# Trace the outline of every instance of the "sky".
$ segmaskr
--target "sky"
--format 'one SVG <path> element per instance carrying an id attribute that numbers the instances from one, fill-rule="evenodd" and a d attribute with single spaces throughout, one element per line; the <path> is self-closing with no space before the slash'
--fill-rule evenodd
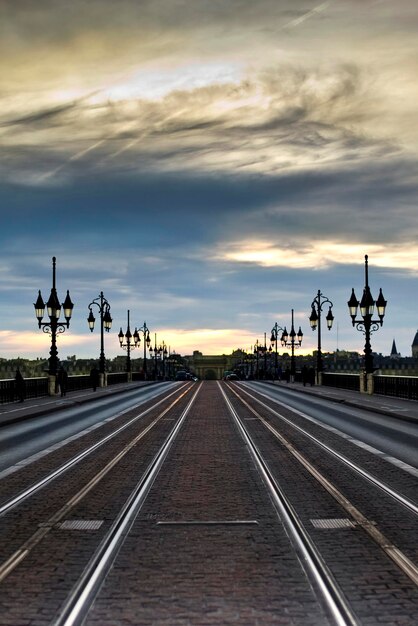
<path id="1" fill-rule="evenodd" d="M 57 257 L 57 292 L 62 302 L 68 289 L 75 306 L 69 329 L 58 338 L 59 356 L 92 357 L 99 353 L 99 332 L 87 328 L 88 305 L 102 291 L 110 304 L 113 326 L 104 346 L 108 357 L 121 355 L 117 335 L 130 310 L 131 330 L 146 322 L 153 336 L 179 354 L 223 354 L 237 348 L 249 349 L 277 324 L 290 330 L 291 309 L 304 334 L 301 354 L 316 349 L 317 334 L 310 329 L 308 317 L 318 290 L 333 303 L 334 329 L 322 333 L 322 350 L 363 350 L 364 335 L 352 326 L 347 305 L 353 286 L 359 299 L 364 287 L 364 255 L 369 255 L 369 281 L 375 299 L 381 286 L 388 303 L 383 327 L 372 335 L 372 350 L 389 355 L 394 338 L 399 352 L 408 357 L 418 324 L 417 302 L 418 270 L 417 154 L 418 150 L 418 6 L 415 0 L 211 0 L 1 0 L 0 13 L 0 358 L 48 356 L 49 339 L 37 326 L 33 306 L 39 290 L 47 301 L 52 284 L 52 256 Z"/>

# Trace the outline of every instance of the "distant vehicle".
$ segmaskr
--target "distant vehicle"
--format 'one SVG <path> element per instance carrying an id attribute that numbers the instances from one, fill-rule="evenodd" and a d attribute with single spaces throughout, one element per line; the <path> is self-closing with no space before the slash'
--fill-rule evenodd
<path id="1" fill-rule="evenodd" d="M 225 380 L 231 381 L 232 380 L 240 380 L 239 376 L 237 374 L 233 373 L 229 374 L 225 377 Z"/>
<path id="2" fill-rule="evenodd" d="M 196 381 L 199 379 L 198 378 L 189 372 L 181 370 L 180 370 L 176 373 L 175 380 L 178 381 L 184 381 L 189 380 Z"/>

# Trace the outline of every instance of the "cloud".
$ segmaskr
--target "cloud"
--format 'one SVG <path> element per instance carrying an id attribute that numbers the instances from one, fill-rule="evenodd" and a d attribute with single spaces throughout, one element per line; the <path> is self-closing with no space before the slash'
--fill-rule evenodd
<path id="1" fill-rule="evenodd" d="M 322 269 L 338 264 L 363 264 L 365 250 L 373 259 L 373 264 L 378 267 L 395 268 L 418 273 L 418 245 L 413 241 L 407 242 L 401 247 L 396 244 L 385 244 L 347 243 L 343 240 L 339 241 L 298 241 L 294 239 L 285 246 L 259 241 L 252 241 L 236 243 L 232 242 L 223 242 L 215 259 L 240 263 L 254 264 L 265 267 L 289 267 L 297 269 Z"/>
<path id="2" fill-rule="evenodd" d="M 30 331 L 20 331 L 18 335 L 12 330 L 0 330 L 0 339 L 2 346 L 2 356 L 5 358 L 14 358 L 29 354 L 34 358 L 46 353 L 50 345 L 50 340 L 48 335 L 39 330 L 38 333 Z M 62 350 L 67 350 L 71 352 L 75 347 L 85 344 L 89 346 L 89 350 L 93 349 L 93 344 L 97 344 L 97 338 L 92 335 L 78 335 L 68 331 L 68 334 L 60 334 L 57 338 L 57 344 L 62 358 Z"/>
<path id="3" fill-rule="evenodd" d="M 69 118 L 58 114 L 74 107 L 71 103 L 14 119 L 25 124 L 21 132 L 14 133 L 6 143 L 2 165 L 6 176 L 10 163 L 24 173 L 20 181 L 29 184 L 57 184 L 53 179 L 58 177 L 60 182 L 88 173 L 96 175 L 108 172 L 134 175 L 139 171 L 232 172 L 243 171 L 271 175 L 289 171 L 316 170 L 321 166 L 332 167 L 370 159 L 384 161 L 399 156 L 402 152 L 398 139 L 368 135 L 365 131 L 366 120 L 373 117 L 373 99 L 358 68 L 344 65 L 323 71 L 310 72 L 290 66 L 280 65 L 236 83 L 213 84 L 185 91 L 175 91 L 158 100 L 135 100 L 97 104 L 85 100 Z M 57 116 L 58 124 L 32 131 L 29 142 L 28 126 L 50 116 Z"/>

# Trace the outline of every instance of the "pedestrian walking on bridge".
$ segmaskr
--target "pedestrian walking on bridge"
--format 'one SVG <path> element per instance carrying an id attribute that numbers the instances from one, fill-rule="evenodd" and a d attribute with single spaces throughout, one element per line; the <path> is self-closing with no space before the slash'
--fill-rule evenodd
<path id="1" fill-rule="evenodd" d="M 16 370 L 15 379 L 15 388 L 19 402 L 23 402 L 25 398 L 25 382 L 19 368 Z"/>

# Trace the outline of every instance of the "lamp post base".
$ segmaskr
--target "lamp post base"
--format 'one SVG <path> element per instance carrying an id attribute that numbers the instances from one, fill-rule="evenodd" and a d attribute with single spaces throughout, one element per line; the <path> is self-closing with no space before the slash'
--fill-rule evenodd
<path id="1" fill-rule="evenodd" d="M 57 392 L 56 387 L 56 376 L 54 375 L 49 374 L 48 377 L 48 395 L 51 396 L 55 396 Z"/>
<path id="2" fill-rule="evenodd" d="M 361 372 L 360 375 L 360 393 L 368 394 L 369 395 L 373 395 L 374 393 L 374 377 L 373 373 Z"/>

